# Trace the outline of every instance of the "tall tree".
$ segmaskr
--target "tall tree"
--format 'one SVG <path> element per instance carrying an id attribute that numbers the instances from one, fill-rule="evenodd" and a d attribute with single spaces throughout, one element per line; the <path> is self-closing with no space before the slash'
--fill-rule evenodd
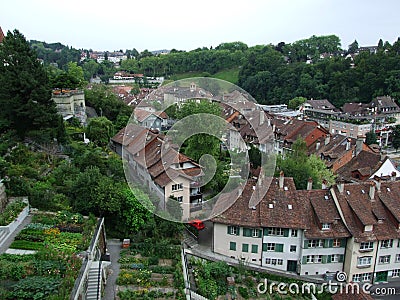
<path id="1" fill-rule="evenodd" d="M 397 151 L 400 146 L 400 125 L 396 125 L 393 130 L 392 137 L 392 144 L 393 148 L 395 148 L 397 153 Z"/>
<path id="2" fill-rule="evenodd" d="M 371 131 L 366 133 L 366 139 L 365 143 L 368 145 L 375 144 L 377 143 L 377 137 L 375 132 L 371 130 Z"/>
<path id="3" fill-rule="evenodd" d="M 56 128 L 58 123 L 58 118 L 54 101 L 51 98 L 51 92 L 46 71 L 39 61 L 23 35 L 17 29 L 12 32 L 9 31 L 0 46 L 0 107 L 3 107 L 0 111 L 0 131 L 11 129 L 16 129 L 19 136 L 25 136 L 28 130 L 40 130 Z"/>

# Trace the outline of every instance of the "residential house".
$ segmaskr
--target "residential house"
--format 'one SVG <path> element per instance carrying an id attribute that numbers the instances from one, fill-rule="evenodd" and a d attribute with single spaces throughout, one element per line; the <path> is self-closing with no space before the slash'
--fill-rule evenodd
<path id="1" fill-rule="evenodd" d="M 381 154 L 368 151 L 362 150 L 358 155 L 353 157 L 349 162 L 337 170 L 338 177 L 345 181 L 350 182 L 354 182 L 363 181 L 377 177 L 389 179 L 393 176 L 400 177 L 400 173 L 394 164 L 389 157 L 382 157 Z"/>
<path id="2" fill-rule="evenodd" d="M 328 128 L 328 120 L 337 118 L 340 113 L 336 107 L 330 103 L 327 99 L 323 99 L 319 100 L 310 99 L 308 100 L 300 106 L 300 111 L 302 111 L 303 115 L 306 120 L 317 121 L 322 127 Z"/>
<path id="3" fill-rule="evenodd" d="M 350 235 L 343 223 L 328 190 L 317 190 L 297 191 L 292 178 L 286 178 L 282 172 L 279 178 L 273 178 L 265 195 L 260 199 L 256 205 L 249 203 L 252 196 L 260 191 L 254 188 L 258 184 L 253 180 L 249 180 L 240 196 L 231 198 L 238 198 L 226 210 L 212 218 L 213 225 L 213 251 L 217 253 L 264 267 L 284 271 L 295 272 L 302 275 L 315 275 L 319 277 L 327 272 L 335 272 L 343 269 L 343 261 L 345 250 L 346 240 Z"/>
<path id="4" fill-rule="evenodd" d="M 168 126 L 168 115 L 163 111 L 151 111 L 137 107 L 134 111 L 134 119 L 140 126 L 145 127 L 151 129 L 156 129 L 159 131 L 165 130 Z"/>
<path id="5" fill-rule="evenodd" d="M 187 220 L 202 212 L 202 195 L 200 187 L 200 183 L 203 173 L 201 167 L 195 162 L 186 156 L 177 151 L 171 141 L 165 140 L 165 137 L 157 132 L 134 124 L 130 124 L 111 139 L 112 149 L 121 156 L 126 161 L 128 182 L 137 182 L 160 198 L 159 208 L 167 210 L 167 202 L 172 198 L 176 199 L 181 205 L 183 215 L 181 220 Z"/>
<path id="6" fill-rule="evenodd" d="M 365 138 L 366 134 L 366 133 L 370 132 L 374 128 L 372 123 L 368 123 L 364 122 L 364 124 L 351 123 L 344 121 L 333 120 L 329 120 L 328 124 L 329 132 L 329 133 L 334 134 L 339 134 L 354 138 L 361 137 Z"/>
<path id="7" fill-rule="evenodd" d="M 345 184 L 341 182 L 331 189 L 331 194 L 346 226 L 352 235 L 347 241 L 344 269 L 350 282 L 384 282 L 398 279 L 400 275 L 400 239 L 400 212 L 398 208 L 400 205 L 400 200 L 399 196 L 400 190 L 400 182 L 396 181 L 391 181 L 383 182 L 378 179 L 377 181 L 362 183 Z"/>
<path id="8" fill-rule="evenodd" d="M 351 159 L 359 154 L 362 150 L 366 151 L 373 152 L 371 148 L 366 145 L 361 138 L 356 139 L 337 134 L 333 135 L 328 134 L 323 138 L 319 139 L 308 147 L 308 151 L 310 154 L 314 154 L 321 158 L 325 163 L 327 167 L 331 169 L 333 173 L 336 173 L 338 169 L 344 166 L 351 161 Z"/>
<path id="9" fill-rule="evenodd" d="M 53 90 L 52 96 L 52 100 L 56 103 L 56 107 L 59 114 L 66 120 L 67 120 L 73 117 L 77 118 L 82 124 L 86 124 L 86 120 L 87 118 L 86 113 L 86 109 L 84 92 L 80 90 L 73 90 L 63 89 L 59 90 Z"/>
<path id="10" fill-rule="evenodd" d="M 271 122 L 275 125 L 274 128 L 274 135 L 275 143 L 274 147 L 276 152 L 284 155 L 286 151 L 291 151 L 292 144 L 299 138 L 301 138 L 305 140 L 307 147 L 314 143 L 321 138 L 324 139 L 329 132 L 314 121 L 307 121 L 295 119 L 289 119 L 283 123 L 278 121 L 276 123 L 275 119 Z"/>

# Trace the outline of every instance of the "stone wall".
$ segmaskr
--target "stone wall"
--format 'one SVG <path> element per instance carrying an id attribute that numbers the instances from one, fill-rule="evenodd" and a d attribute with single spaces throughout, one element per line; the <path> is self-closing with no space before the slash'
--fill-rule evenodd
<path id="1" fill-rule="evenodd" d="M 5 188 L 4 184 L 1 181 L 0 183 L 0 212 L 1 214 L 4 210 L 7 203 L 7 199 L 6 195 Z"/>

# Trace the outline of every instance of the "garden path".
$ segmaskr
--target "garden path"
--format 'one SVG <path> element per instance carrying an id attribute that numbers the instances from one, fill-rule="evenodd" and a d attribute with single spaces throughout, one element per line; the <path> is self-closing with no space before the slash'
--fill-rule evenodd
<path id="1" fill-rule="evenodd" d="M 111 264 L 110 269 L 110 273 L 108 277 L 103 298 L 103 300 L 113 300 L 116 298 L 117 290 L 116 280 L 120 271 L 120 265 L 118 261 L 120 257 L 121 245 L 122 244 L 120 240 L 116 239 L 109 239 L 111 240 L 107 240 L 107 245 L 108 251 L 110 254 Z"/>

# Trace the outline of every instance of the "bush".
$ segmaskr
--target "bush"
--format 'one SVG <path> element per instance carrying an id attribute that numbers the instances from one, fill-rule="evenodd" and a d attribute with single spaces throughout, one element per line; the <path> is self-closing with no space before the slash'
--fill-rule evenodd
<path id="1" fill-rule="evenodd" d="M 245 299 L 249 299 L 249 294 L 247 288 L 240 286 L 239 286 L 238 290 L 240 295 Z"/>
<path id="2" fill-rule="evenodd" d="M 13 286 L 12 296 L 16 299 L 33 299 L 37 300 L 44 299 L 51 295 L 56 295 L 58 290 L 58 286 L 60 285 L 60 278 L 48 277 L 32 276 L 21 280 Z"/>
<path id="3" fill-rule="evenodd" d="M 5 209 L 3 213 L 0 214 L 0 226 L 6 226 L 14 221 L 22 211 L 27 205 L 28 204 L 24 203 L 21 199 L 16 201 L 8 204 Z"/>

